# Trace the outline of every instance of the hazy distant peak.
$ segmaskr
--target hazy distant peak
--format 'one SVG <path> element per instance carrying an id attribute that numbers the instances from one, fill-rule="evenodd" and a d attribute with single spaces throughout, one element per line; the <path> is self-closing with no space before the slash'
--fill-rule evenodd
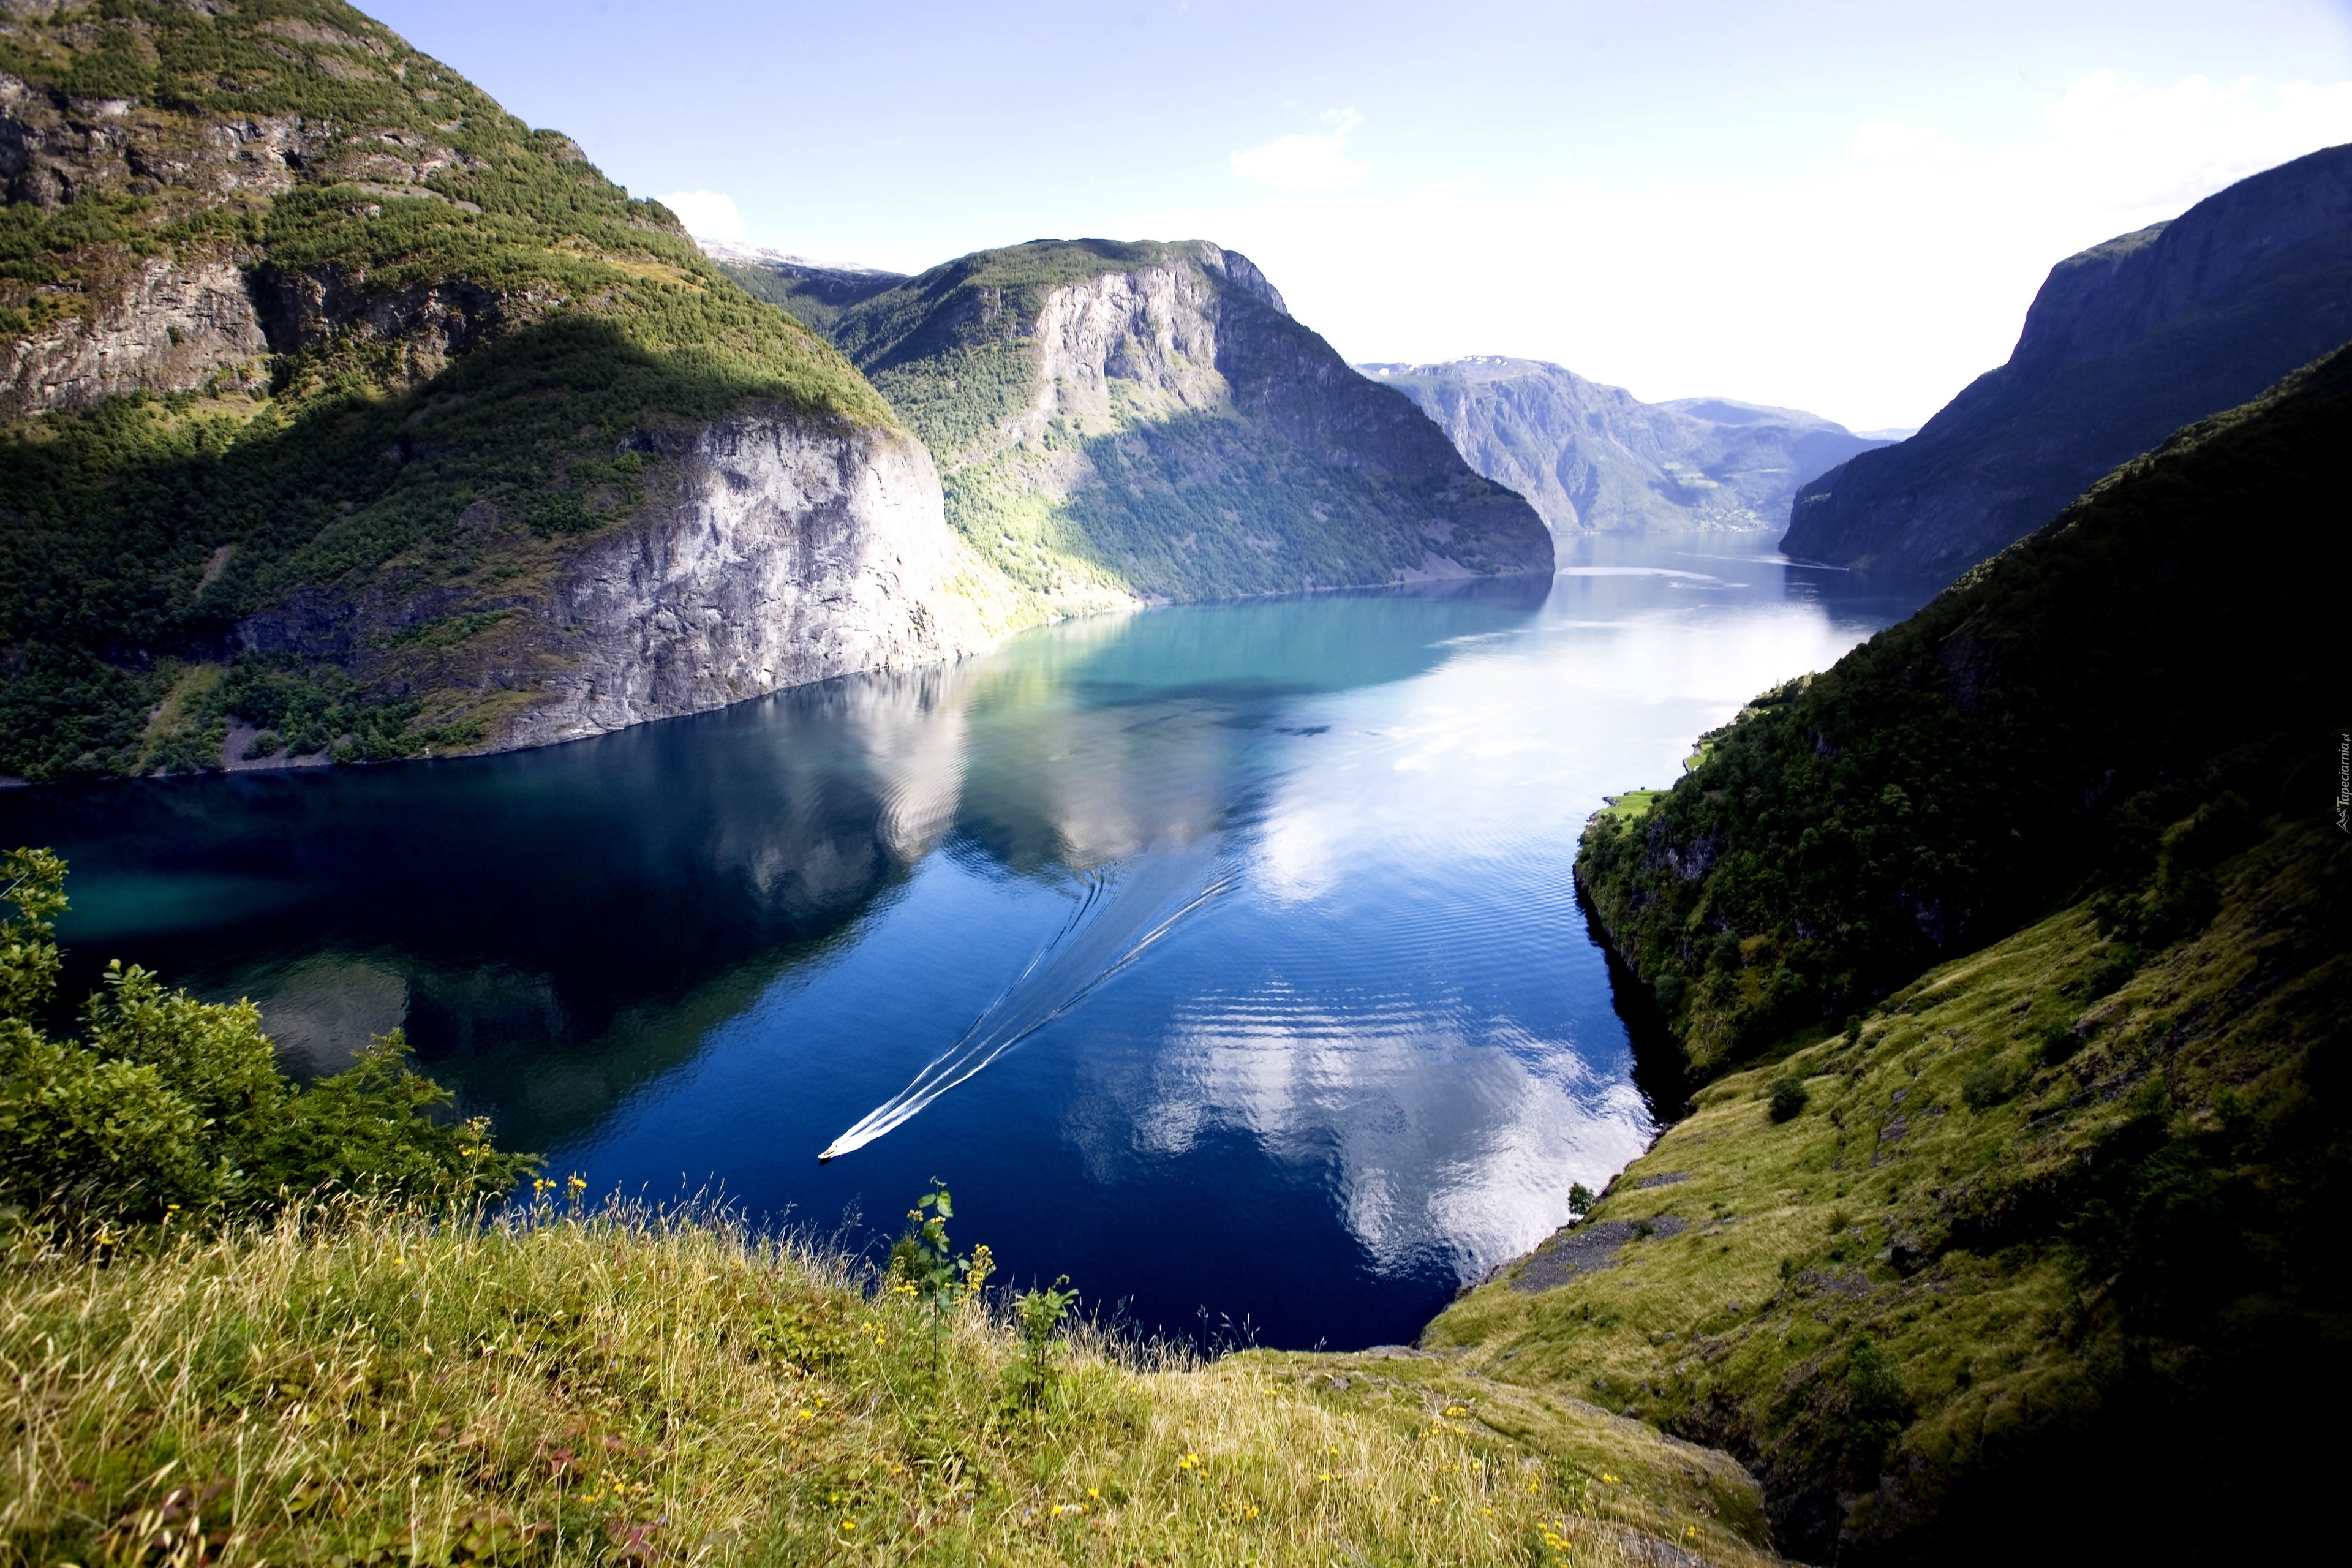
<path id="1" fill-rule="evenodd" d="M 1500 355 L 1470 355 L 1445 362 L 1364 363 L 1355 367 L 1361 373 L 1378 379 L 1393 379 L 1412 376 L 1434 377 L 1463 381 L 1500 381 L 1548 375 L 1568 376 L 1580 383 L 1587 380 L 1555 363 L 1521 357 Z"/>
<path id="2" fill-rule="evenodd" d="M 906 274 L 852 262 L 822 262 L 777 249 L 701 238 L 697 242 L 707 256 L 717 261 L 758 266 L 774 270 L 895 282 L 905 278 Z"/>
<path id="3" fill-rule="evenodd" d="M 1781 423 L 1810 428 L 1845 430 L 1843 426 L 1806 411 L 1773 405 L 1756 405 L 1734 399 L 1717 397 L 1700 397 L 1665 401 L 1656 405 L 1717 425 L 1743 426 L 1768 423 Z"/>
<path id="4" fill-rule="evenodd" d="M 1797 487 L 1875 443 L 1805 411 L 1711 396 L 1648 405 L 1623 389 L 1591 381 L 1550 362 L 1505 355 L 1473 355 L 1436 363 L 1367 363 L 1355 367 L 1365 376 L 1406 393 L 1441 426 L 1477 472 L 1527 497 L 1555 532 L 1776 527 L 1786 514 Z"/>

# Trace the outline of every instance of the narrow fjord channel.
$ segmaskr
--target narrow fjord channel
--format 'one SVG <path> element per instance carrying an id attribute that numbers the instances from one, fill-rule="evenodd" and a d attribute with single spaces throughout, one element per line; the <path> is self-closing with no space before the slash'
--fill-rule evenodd
<path id="1" fill-rule="evenodd" d="M 427 1068 L 558 1173 L 656 1199 L 718 1193 L 765 1219 L 884 1240 L 934 1175 L 956 1191 L 959 1242 L 988 1242 L 1014 1279 L 1068 1274 L 1096 1304 L 1146 1330 L 1337 1349 L 1409 1339 L 1457 1287 L 1561 1224 L 1571 1181 L 1597 1184 L 1643 1147 L 1654 1128 L 1570 874 L 1579 829 L 1606 791 L 1672 779 L 1691 736 L 1916 607 L 1926 593 L 1781 563 L 1748 534 L 1570 541 L 1561 575 L 1188 607 L 1061 624 L 954 667 L 845 679 L 554 749 L 480 759 L 11 792 L 0 799 L 0 842 L 53 845 L 72 862 L 68 996 L 118 955 L 212 997 L 253 996 L 298 1069 L 332 1068 L 373 1034 L 404 1026 Z"/>

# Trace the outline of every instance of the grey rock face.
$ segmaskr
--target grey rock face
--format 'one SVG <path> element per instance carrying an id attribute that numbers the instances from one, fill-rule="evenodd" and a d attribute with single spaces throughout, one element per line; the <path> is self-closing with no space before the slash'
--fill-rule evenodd
<path id="1" fill-rule="evenodd" d="M 185 243 L 166 256 L 131 257 L 84 278 L 79 311 L 0 346 L 0 419 L 22 418 L 55 409 L 87 407 L 122 393 L 199 391 L 226 371 L 241 384 L 254 382 L 271 346 L 242 268 L 251 258 L 242 247 L 225 240 Z M 152 195 L 160 190 L 214 203 L 232 197 L 269 198 L 292 189 L 295 165 L 320 157 L 333 143 L 333 132 L 294 117 L 257 117 L 206 125 L 197 132 L 166 124 L 131 100 L 61 100 L 0 71 L 0 187 L 8 202 L 52 211 L 92 195 Z M 441 166 L 436 155 L 387 145 L 360 160 L 405 180 Z"/>
<path id="2" fill-rule="evenodd" d="M 960 657 L 990 640 L 967 557 L 943 521 L 939 479 L 921 444 L 899 431 L 768 412 L 738 414 L 670 444 L 650 496 L 622 526 L 603 531 L 562 563 L 543 590 L 493 602 L 447 590 L 435 594 L 351 596 L 306 588 L 240 624 L 238 640 L 252 650 L 334 657 L 369 676 L 395 633 L 454 613 L 509 612 L 511 621 L 411 676 L 433 686 L 513 691 L 512 713 L 483 749 L 507 750 L 583 737 L 651 720 L 689 713 L 846 673 L 909 667 Z M 467 526 L 502 526 L 488 508 Z"/>
<path id="3" fill-rule="evenodd" d="M 1475 356 L 1438 364 L 1366 364 L 1358 369 L 1413 399 L 1479 473 L 1526 496 L 1554 532 L 1779 527 L 1799 486 L 1878 442 L 1811 414 L 1708 397 L 1653 405 L 1549 363 L 1502 356 Z"/>
<path id="4" fill-rule="evenodd" d="M 19 418 L 54 409 L 89 406 L 112 396 L 140 390 L 164 393 L 199 390 L 222 371 L 247 379 L 259 377 L 257 360 L 268 351 L 262 327 L 237 268 L 220 259 L 152 258 L 121 279 L 118 293 L 101 299 L 89 317 L 70 317 L 43 331 L 0 345 L 0 418 Z"/>
<path id="5" fill-rule="evenodd" d="M 1896 447 L 1856 458 L 1799 493 L 1781 547 L 1792 555 L 1842 564 L 1951 577 L 2046 522 L 2095 480 L 2187 424 L 2249 400 L 2292 371 L 2352 339 L 2352 145 L 2321 151 L 2248 179 L 2201 202 L 2175 221 L 2120 237 L 2058 263 L 2036 297 L 2010 362 L 1972 383 L 1916 435 Z"/>
<path id="6" fill-rule="evenodd" d="M 738 416 L 705 429 L 681 461 L 672 494 L 642 509 L 631 527 L 601 538 L 572 563 L 540 614 L 572 668 L 545 683 L 551 699 L 510 729 L 506 744 L 529 745 L 714 708 L 755 695 L 856 671 L 904 668 L 971 652 L 982 639 L 970 606 L 945 591 L 960 554 L 942 518 L 939 479 L 921 444 L 904 433 L 772 416 Z"/>

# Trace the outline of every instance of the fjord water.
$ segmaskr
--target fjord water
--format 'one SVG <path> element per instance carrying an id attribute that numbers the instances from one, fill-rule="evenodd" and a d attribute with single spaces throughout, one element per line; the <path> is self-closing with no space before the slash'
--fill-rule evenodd
<path id="1" fill-rule="evenodd" d="M 934 1175 L 955 1191 L 959 1245 L 987 1241 L 1015 1280 L 1069 1274 L 1091 1302 L 1147 1330 L 1338 1348 L 1410 1339 L 1454 1289 L 1561 1223 L 1571 1182 L 1600 1185 L 1654 1131 L 1603 961 L 1575 903 L 1570 873 L 1579 828 L 1607 791 L 1671 781 L 1692 739 L 1764 688 L 1820 667 L 1923 600 L 1924 590 L 1783 564 L 1749 534 L 1573 542 L 1562 574 L 1158 610 L 1045 627 L 955 667 L 847 679 L 557 748 L 491 758 L 14 792 L 0 799 L 0 842 L 53 844 L 72 862 L 69 995 L 120 955 L 213 997 L 253 996 L 297 1071 L 331 1070 L 373 1034 L 404 1025 L 428 1069 L 557 1173 L 655 1199 L 719 1193 L 762 1218 L 883 1246 Z"/>

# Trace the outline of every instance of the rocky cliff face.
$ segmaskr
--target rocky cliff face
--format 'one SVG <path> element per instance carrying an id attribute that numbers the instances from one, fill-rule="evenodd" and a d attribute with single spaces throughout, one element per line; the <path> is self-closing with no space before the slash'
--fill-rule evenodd
<path id="1" fill-rule="evenodd" d="M 1475 474 L 1409 400 L 1368 381 L 1290 316 L 1279 292 L 1247 258 L 1212 244 L 1121 244 L 1044 242 L 967 258 L 856 300 L 826 328 L 930 446 L 946 480 L 948 518 L 977 552 L 1021 584 L 1040 614 L 1143 599 L 1181 599 L 1552 569 L 1551 545 L 1539 519 L 1518 497 Z M 779 271 L 780 288 L 814 287 Z"/>
<path id="2" fill-rule="evenodd" d="M 972 564 L 943 521 L 939 477 L 919 441 L 898 431 L 746 413 L 702 429 L 677 460 L 665 491 L 570 561 L 548 598 L 533 607 L 535 644 L 569 667 L 540 683 L 543 700 L 508 728 L 506 744 L 529 745 L 724 705 L 749 697 L 856 671 L 906 668 L 969 654 L 990 639 L 980 608 L 950 582 Z"/>
<path id="3" fill-rule="evenodd" d="M 0 346 L 0 418 L 26 416 L 61 408 L 84 408 L 131 392 L 179 393 L 200 390 L 224 374 L 238 384 L 257 382 L 267 342 L 242 274 L 230 262 L 210 258 L 157 258 L 126 269 L 116 287 L 95 297 L 89 310 Z"/>
<path id="4" fill-rule="evenodd" d="M 1807 413 L 1704 397 L 1654 405 L 1544 362 L 1497 356 L 1475 356 L 1438 364 L 1365 364 L 1358 369 L 1408 395 L 1439 425 L 1476 471 L 1528 498 L 1554 532 L 1780 527 L 1799 486 L 1860 452 L 1885 444 Z"/>
<path id="5" fill-rule="evenodd" d="M 1950 576 L 2042 525 L 2098 477 L 2190 422 L 2247 400 L 2284 374 L 2352 339 L 2352 145 L 2322 151 L 2244 181 L 2197 205 L 2179 219 L 2112 240 L 2058 263 L 2034 300 L 2011 361 L 1977 380 L 1908 441 L 1857 458 L 1800 490 L 1782 546 L 1790 554 L 1842 564 Z"/>
<path id="6" fill-rule="evenodd" d="M 580 547 L 553 552 L 520 591 L 352 592 L 306 585 L 237 624 L 237 643 L 261 657 L 325 656 L 394 694 L 434 692 L 445 702 L 499 717 L 479 749 L 509 751 L 690 713 L 850 672 L 905 668 L 963 656 L 998 633 L 973 585 L 976 566 L 943 521 L 938 477 L 922 445 L 905 432 L 764 410 L 745 410 L 692 432 L 636 432 L 625 445 L 661 455 L 640 504 Z M 517 526 L 487 503 L 467 524 L 488 545 Z"/>

